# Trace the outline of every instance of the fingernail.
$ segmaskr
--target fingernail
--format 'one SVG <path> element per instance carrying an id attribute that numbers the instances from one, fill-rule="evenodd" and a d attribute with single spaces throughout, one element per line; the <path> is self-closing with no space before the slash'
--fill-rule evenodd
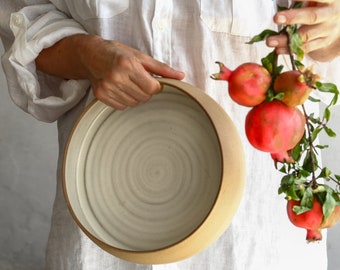
<path id="1" fill-rule="evenodd" d="M 280 44 L 279 43 L 277 40 L 273 39 L 268 39 L 268 45 L 272 47 L 276 47 Z"/>
<path id="2" fill-rule="evenodd" d="M 277 23 L 282 24 L 286 23 L 286 17 L 283 15 L 278 15 L 276 19 Z"/>
<path id="3" fill-rule="evenodd" d="M 185 77 L 185 73 L 181 71 L 179 71 L 180 77 L 183 78 Z"/>

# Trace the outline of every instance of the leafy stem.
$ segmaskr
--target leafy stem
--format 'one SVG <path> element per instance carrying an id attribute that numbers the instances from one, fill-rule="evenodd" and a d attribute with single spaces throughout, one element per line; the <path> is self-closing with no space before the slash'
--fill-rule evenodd
<path id="1" fill-rule="evenodd" d="M 323 149 L 329 146 L 315 145 L 316 140 L 320 132 L 324 131 L 328 136 L 332 137 L 336 136 L 335 132 L 327 126 L 330 119 L 332 106 L 337 102 L 339 94 L 337 87 L 331 83 L 322 83 L 317 75 L 313 72 L 311 68 L 305 68 L 301 61 L 304 59 L 304 52 L 302 48 L 302 40 L 298 33 L 298 29 L 296 25 L 286 25 L 278 32 L 266 29 L 259 34 L 253 37 L 248 44 L 265 40 L 268 36 L 283 34 L 287 35 L 287 46 L 292 70 L 299 70 L 304 78 L 308 87 L 321 92 L 334 95 L 331 101 L 326 107 L 321 117 L 317 117 L 313 114 L 308 114 L 304 104 L 301 105 L 306 121 L 306 127 L 304 136 L 296 146 L 288 152 L 294 161 L 293 163 L 282 161 L 282 167 L 278 170 L 284 174 L 278 192 L 279 194 L 284 193 L 287 199 L 299 200 L 301 202 L 299 207 L 295 207 L 294 211 L 299 214 L 309 211 L 313 206 L 313 197 L 316 196 L 323 207 L 324 218 L 326 219 L 333 211 L 335 206 L 340 204 L 340 176 L 334 174 L 326 167 L 320 167 L 318 157 L 317 149 Z M 283 70 L 283 66 L 278 64 L 278 56 L 275 49 L 265 57 L 261 59 L 262 64 L 270 73 L 272 77 L 272 84 L 267 93 L 267 101 L 283 98 L 283 93 L 276 94 L 273 88 L 273 83 Z M 335 190 L 323 182 L 331 180 L 337 184 Z M 301 8 L 302 2 L 293 2 L 290 8 Z M 320 100 L 312 97 L 308 97 L 311 102 L 320 102 Z M 286 8 L 279 7 L 281 10 Z"/>
<path id="2" fill-rule="evenodd" d="M 294 50 L 292 41 L 293 39 L 293 32 L 291 28 L 291 27 L 286 26 L 285 28 L 284 26 L 284 32 L 286 33 L 287 39 L 287 43 L 288 49 L 290 60 L 292 66 L 292 70 L 296 70 L 295 59 L 294 60 L 293 50 Z"/>
<path id="3" fill-rule="evenodd" d="M 311 129 L 309 123 L 308 115 L 305 108 L 304 104 L 300 105 L 302 106 L 303 112 L 306 119 L 306 126 L 308 137 L 308 141 L 309 145 L 308 150 L 311 154 L 310 156 L 311 158 L 311 162 L 310 160 L 313 169 L 312 172 L 312 178 L 310 182 L 313 190 L 317 188 L 318 186 L 317 180 L 316 179 L 315 168 L 317 168 L 317 164 L 315 160 L 315 156 L 313 155 L 313 151 L 314 147 L 312 137 Z"/>

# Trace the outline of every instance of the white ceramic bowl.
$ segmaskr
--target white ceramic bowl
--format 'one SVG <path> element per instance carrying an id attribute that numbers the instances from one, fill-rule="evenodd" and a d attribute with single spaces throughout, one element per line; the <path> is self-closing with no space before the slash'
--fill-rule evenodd
<path id="1" fill-rule="evenodd" d="M 156 264 L 173 262 L 192 256 L 206 248 L 222 234 L 230 223 L 238 207 L 244 187 L 245 165 L 243 150 L 237 131 L 232 121 L 221 107 L 201 90 L 182 82 L 168 79 L 159 79 L 164 90 L 146 103 L 123 111 L 117 111 L 95 100 L 79 118 L 71 132 L 65 152 L 63 167 L 63 184 L 65 196 L 71 214 L 82 230 L 99 246 L 111 254 L 129 261 L 145 264 Z"/>

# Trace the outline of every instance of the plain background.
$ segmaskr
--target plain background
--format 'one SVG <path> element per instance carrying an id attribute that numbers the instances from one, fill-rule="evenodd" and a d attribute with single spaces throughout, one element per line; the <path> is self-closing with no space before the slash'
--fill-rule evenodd
<path id="1" fill-rule="evenodd" d="M 55 123 L 50 124 L 40 122 L 22 111 L 12 103 L 8 94 L 5 77 L 0 66 L 0 203 L 0 270 L 38 270 L 43 269 L 44 259 L 44 251 L 46 244 L 49 230 L 51 214 L 56 184 L 57 144 L 57 132 Z M 339 136 L 330 140 L 327 136 L 321 137 L 322 143 L 329 144 L 329 148 L 323 151 L 323 162 L 333 171 L 340 175 L 339 159 L 340 155 L 340 106 L 333 110 L 333 120 L 330 125 Z M 340 225 L 329 230 L 328 237 L 329 261 L 329 270 L 336 270 L 340 269 Z M 2 43 L 0 45 L 0 56 L 3 52 Z"/>

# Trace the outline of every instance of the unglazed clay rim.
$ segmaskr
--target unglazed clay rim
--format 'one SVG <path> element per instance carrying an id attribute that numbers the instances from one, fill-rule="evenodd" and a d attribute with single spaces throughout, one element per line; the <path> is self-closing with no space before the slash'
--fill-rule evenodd
<path id="1" fill-rule="evenodd" d="M 152 98 L 149 102 L 138 107 L 121 112 L 112 109 L 97 101 L 91 103 L 75 124 L 69 138 L 65 152 L 63 166 L 63 186 L 65 196 L 70 212 L 80 228 L 100 247 L 114 255 L 132 262 L 152 264 L 173 262 L 192 256 L 208 246 L 221 235 L 228 225 L 238 206 L 244 186 L 244 157 L 241 143 L 231 120 L 217 104 L 200 90 L 182 82 L 168 79 L 160 79 L 163 89 L 162 93 Z M 227 187 L 235 191 L 224 192 Z M 118 180 L 123 174 L 125 181 Z M 168 174 L 174 174 L 170 179 Z"/>

